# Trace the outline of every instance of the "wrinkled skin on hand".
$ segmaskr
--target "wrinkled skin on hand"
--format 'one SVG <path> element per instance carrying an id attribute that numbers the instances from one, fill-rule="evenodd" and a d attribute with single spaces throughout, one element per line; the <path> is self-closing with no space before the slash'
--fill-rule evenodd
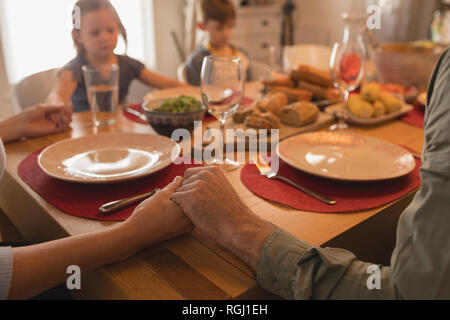
<path id="1" fill-rule="evenodd" d="M 200 232 L 224 247 L 228 248 L 242 259 L 252 268 L 256 268 L 258 257 L 265 240 L 275 228 L 275 226 L 257 216 L 240 200 L 233 188 L 224 175 L 217 167 L 200 167 L 187 169 L 182 183 L 171 198 L 174 202 L 180 205 L 184 212 Z"/>

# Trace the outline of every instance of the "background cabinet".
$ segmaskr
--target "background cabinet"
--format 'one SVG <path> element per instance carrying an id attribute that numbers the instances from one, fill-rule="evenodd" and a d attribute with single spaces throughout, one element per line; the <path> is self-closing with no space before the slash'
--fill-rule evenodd
<path id="1" fill-rule="evenodd" d="M 281 13 L 281 5 L 269 5 L 265 6 L 257 6 L 239 7 L 237 10 L 236 26 L 233 32 L 233 44 L 247 51 L 251 60 L 255 60 L 265 63 L 269 63 L 269 46 L 278 46 L 280 42 L 282 14 Z"/>

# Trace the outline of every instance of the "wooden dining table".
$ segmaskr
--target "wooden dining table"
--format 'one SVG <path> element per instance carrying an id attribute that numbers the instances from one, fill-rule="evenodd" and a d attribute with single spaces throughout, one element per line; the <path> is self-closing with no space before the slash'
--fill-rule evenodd
<path id="1" fill-rule="evenodd" d="M 241 261 L 224 248 L 220 247 L 195 230 L 192 233 L 152 246 L 123 261 L 82 273 L 82 289 L 69 291 L 75 298 L 86 299 L 270 299 L 276 297 L 260 288 L 253 272 Z M 388 265 L 395 242 L 396 227 L 399 216 L 412 199 L 416 190 L 384 206 L 366 211 L 347 213 L 319 213 L 296 210 L 267 201 L 253 194 L 241 182 L 240 169 L 225 173 L 227 178 L 243 202 L 259 216 L 272 222 L 297 237 L 317 246 L 341 247 L 352 251 L 361 260 Z M 13 223 L 31 244 L 110 228 L 119 222 L 94 220 L 76 217 L 63 212 L 45 200 L 28 186 L 18 175 L 18 165 L 31 153 L 63 139 L 80 137 L 99 132 L 117 131 L 156 134 L 150 126 L 131 121 L 118 112 L 116 125 L 97 129 L 93 127 L 90 112 L 74 113 L 71 129 L 63 133 L 9 143 L 5 146 L 7 157 L 6 171 L 0 186 L 0 206 Z M 383 139 L 387 141 L 405 146 L 419 153 L 422 149 L 424 140 L 423 129 L 409 125 L 399 120 L 394 120 L 381 125 L 368 127 L 349 127 L 354 132 Z"/>

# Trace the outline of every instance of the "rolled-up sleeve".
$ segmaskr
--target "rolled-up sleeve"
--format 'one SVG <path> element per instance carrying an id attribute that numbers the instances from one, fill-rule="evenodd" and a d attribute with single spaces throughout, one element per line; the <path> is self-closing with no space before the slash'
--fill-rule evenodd
<path id="1" fill-rule="evenodd" d="M 400 298 L 392 282 L 390 268 L 375 265 L 379 270 L 380 288 L 368 286 L 368 281 L 373 273 L 370 268 L 373 264 L 358 261 L 352 253 L 344 249 L 315 247 L 295 237 L 282 229 L 276 229 L 266 242 L 260 255 L 257 273 L 258 281 L 263 288 L 286 299 L 393 299 Z"/>
<path id="2" fill-rule="evenodd" d="M 0 247 L 0 300 L 3 300 L 7 299 L 12 275 L 13 262 L 13 258 L 12 251 L 11 247 Z"/>

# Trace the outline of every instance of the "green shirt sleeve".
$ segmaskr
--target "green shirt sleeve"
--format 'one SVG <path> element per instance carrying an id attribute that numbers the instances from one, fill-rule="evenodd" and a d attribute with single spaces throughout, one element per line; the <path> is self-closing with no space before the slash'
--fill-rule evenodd
<path id="1" fill-rule="evenodd" d="M 342 249 L 314 247 L 280 229 L 275 230 L 266 242 L 259 258 L 257 276 L 260 284 L 264 289 L 288 299 L 450 299 L 450 293 L 450 198 L 450 58 L 448 50 L 441 56 L 430 80 L 425 118 L 425 142 L 420 173 L 422 185 L 411 203 L 401 215 L 398 223 L 396 245 L 391 260 L 391 267 L 383 267 L 360 261 L 350 252 Z M 379 267 L 379 286 L 375 288 L 367 283 L 374 284 L 371 271 Z"/>
<path id="2" fill-rule="evenodd" d="M 394 299 L 399 297 L 393 285 L 390 268 L 358 261 L 351 252 L 343 249 L 315 247 L 295 237 L 281 229 L 276 229 L 266 242 L 260 255 L 257 273 L 258 281 L 263 288 L 286 299 Z M 372 272 L 369 266 L 379 267 L 380 283 L 379 289 L 367 285 L 368 279 L 371 284 L 375 284 L 371 279 Z"/>

